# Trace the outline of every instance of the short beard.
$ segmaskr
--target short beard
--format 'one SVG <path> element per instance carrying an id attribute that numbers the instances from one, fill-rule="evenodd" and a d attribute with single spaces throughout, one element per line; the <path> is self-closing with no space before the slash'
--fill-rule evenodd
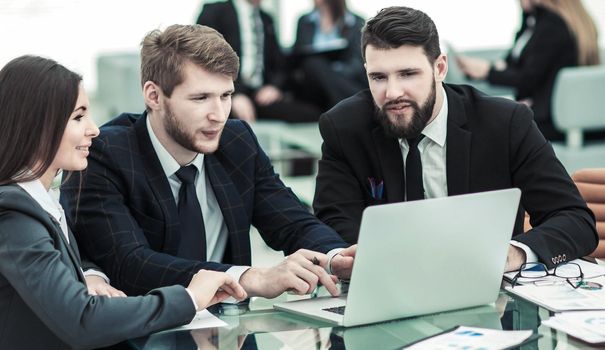
<path id="1" fill-rule="evenodd" d="M 185 128 L 175 116 L 169 104 L 165 101 L 164 107 L 165 111 L 165 115 L 163 119 L 163 123 L 167 134 L 177 143 L 184 148 L 190 151 L 198 153 L 203 153 L 202 150 L 197 148 L 195 144 L 195 140 L 194 135 L 188 134 Z"/>
<path id="2" fill-rule="evenodd" d="M 431 92 L 426 101 L 420 108 L 417 103 L 418 102 L 401 98 L 388 102 L 381 108 L 377 106 L 375 115 L 377 120 L 381 125 L 387 136 L 400 139 L 404 139 L 415 138 L 419 136 L 431 118 L 436 100 L 436 85 L 434 80 L 433 82 Z M 390 105 L 404 103 L 411 105 L 414 112 L 408 125 L 400 125 L 392 122 L 385 111 Z"/>

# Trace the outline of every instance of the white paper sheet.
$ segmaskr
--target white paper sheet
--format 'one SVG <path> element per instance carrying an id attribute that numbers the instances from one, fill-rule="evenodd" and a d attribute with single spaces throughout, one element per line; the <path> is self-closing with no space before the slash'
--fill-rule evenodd
<path id="1" fill-rule="evenodd" d="M 528 284 L 516 286 L 513 288 L 507 285 L 506 290 L 512 293 L 520 296 L 530 301 L 555 312 L 585 310 L 605 310 L 605 288 L 594 290 L 580 288 L 574 289 L 563 280 L 562 283 L 550 285 L 542 285 Z M 593 278 L 588 281 L 605 286 L 605 277 Z"/>
<path id="2" fill-rule="evenodd" d="M 404 349 L 414 350 L 438 350 L 442 349 L 453 350 L 471 349 L 494 350 L 499 350 L 508 348 L 522 343 L 534 333 L 530 330 L 522 331 L 508 331 L 460 326 L 454 330 L 425 340 Z"/>
<path id="3" fill-rule="evenodd" d="M 201 311 L 197 312 L 193 320 L 189 324 L 174 328 L 169 330 L 172 331 L 187 330 L 207 328 L 223 327 L 227 326 L 227 323 L 221 320 L 210 312 L 206 310 Z"/>
<path id="4" fill-rule="evenodd" d="M 584 311 L 582 312 L 568 312 L 557 314 L 541 324 L 553 328 L 590 343 L 605 343 L 605 311 Z"/>

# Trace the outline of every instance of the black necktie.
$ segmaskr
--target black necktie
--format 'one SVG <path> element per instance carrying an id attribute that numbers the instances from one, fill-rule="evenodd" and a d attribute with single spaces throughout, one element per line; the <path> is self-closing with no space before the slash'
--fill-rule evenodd
<path id="1" fill-rule="evenodd" d="M 424 136 L 422 134 L 415 138 L 407 139 L 409 150 L 406 159 L 405 169 L 406 177 L 406 200 L 409 201 L 424 199 L 424 193 L 422 173 L 422 165 L 419 151 L 417 146 Z"/>
<path id="2" fill-rule="evenodd" d="M 190 165 L 185 167 L 181 167 L 176 173 L 176 175 L 182 183 L 179 192 L 178 210 L 180 225 L 180 235 L 181 237 L 179 246 L 177 256 L 188 259 L 206 261 L 206 244 L 205 229 L 200 204 L 197 197 L 194 181 L 197 173 L 197 167 Z"/>

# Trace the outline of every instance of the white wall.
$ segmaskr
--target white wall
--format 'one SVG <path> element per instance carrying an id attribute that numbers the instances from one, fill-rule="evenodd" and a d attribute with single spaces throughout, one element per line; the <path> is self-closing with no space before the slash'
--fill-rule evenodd
<path id="1" fill-rule="evenodd" d="M 96 87 L 95 58 L 99 53 L 138 49 L 139 42 L 148 31 L 175 23 L 193 23 L 203 3 L 199 0 L 15 0 L 0 0 L 0 67 L 17 55 L 34 54 L 51 57 L 84 75 L 86 87 L 91 91 Z M 363 17 L 370 17 L 383 7 L 403 4 L 420 9 L 429 14 L 437 24 L 441 37 L 461 49 L 483 47 L 502 47 L 510 44 L 519 20 L 518 0 L 458 0 L 454 1 L 434 0 L 348 0 L 349 6 Z M 278 4 L 280 11 L 276 17 L 280 27 L 281 41 L 287 46 L 293 43 L 297 16 L 311 8 L 312 0 L 265 0 L 267 6 Z M 605 42 L 605 0 L 584 0 L 598 22 L 601 30 L 601 42 Z"/>

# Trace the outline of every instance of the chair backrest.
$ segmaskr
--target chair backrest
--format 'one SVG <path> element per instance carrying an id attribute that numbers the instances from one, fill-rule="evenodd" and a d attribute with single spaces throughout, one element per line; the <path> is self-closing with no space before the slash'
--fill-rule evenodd
<path id="1" fill-rule="evenodd" d="M 552 98 L 552 108 L 553 122 L 558 129 L 566 133 L 568 147 L 579 148 L 583 144 L 582 131 L 600 128 L 605 128 L 605 117 L 602 106 L 602 101 L 605 91 L 605 64 L 596 66 L 570 67 L 561 69 L 556 78 Z"/>
<path id="2" fill-rule="evenodd" d="M 575 172 L 572 176 L 581 194 L 586 201 L 589 207 L 595 213 L 597 230 L 599 237 L 599 243 L 596 250 L 590 255 L 596 258 L 605 258 L 605 168 L 593 168 L 589 169 L 583 169 Z"/>
<path id="3" fill-rule="evenodd" d="M 145 103 L 143 98 L 140 80 L 140 58 L 138 52 L 125 52 L 123 53 L 110 53 L 99 55 L 97 59 L 97 91 L 96 102 L 101 105 L 106 114 L 101 116 L 96 116 L 101 123 L 114 117 L 120 113 L 126 112 L 141 113 L 145 108 Z"/>
<path id="4" fill-rule="evenodd" d="M 596 258 L 605 258 L 605 168 L 588 168 L 579 170 L 571 176 L 577 187 L 588 206 L 594 213 L 596 220 L 596 226 L 599 238 L 598 247 L 589 255 Z M 532 228 L 529 215 L 525 212 L 524 231 L 526 232 Z"/>

